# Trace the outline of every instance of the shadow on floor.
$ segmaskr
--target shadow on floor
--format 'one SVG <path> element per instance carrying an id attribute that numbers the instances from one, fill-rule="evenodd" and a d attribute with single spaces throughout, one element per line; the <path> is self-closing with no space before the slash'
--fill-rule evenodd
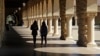
<path id="1" fill-rule="evenodd" d="M 32 52 L 33 52 L 32 48 L 29 48 L 28 43 L 26 43 L 24 39 L 22 39 L 20 35 L 12 28 L 8 31 L 5 30 L 5 36 L 3 41 L 2 46 L 0 49 L 0 55 L 3 56 L 32 56 Z"/>

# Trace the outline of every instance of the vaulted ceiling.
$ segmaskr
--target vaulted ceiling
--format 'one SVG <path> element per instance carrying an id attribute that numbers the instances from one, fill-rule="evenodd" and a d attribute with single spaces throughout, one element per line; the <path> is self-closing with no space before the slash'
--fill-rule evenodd
<path id="1" fill-rule="evenodd" d="M 29 0 L 5 0 L 5 7 L 8 8 L 14 8 L 21 7 L 23 2 L 27 2 Z"/>
<path id="2" fill-rule="evenodd" d="M 8 15 L 14 13 L 14 11 L 18 9 L 18 8 L 23 6 L 22 3 L 25 3 L 29 0 L 5 0 L 5 15 Z"/>

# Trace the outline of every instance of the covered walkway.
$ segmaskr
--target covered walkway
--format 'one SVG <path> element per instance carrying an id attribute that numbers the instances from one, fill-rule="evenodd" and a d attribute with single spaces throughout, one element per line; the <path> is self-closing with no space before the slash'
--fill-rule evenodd
<path id="1" fill-rule="evenodd" d="M 100 18 L 100 2 L 99 4 L 100 0 L 79 0 L 0 0 L 0 55 L 3 56 L 100 56 Z M 39 29 L 40 31 L 40 26 L 44 20 L 48 28 L 48 33 L 47 44 L 45 45 L 41 45 L 41 38 L 39 34 L 38 32 L 38 34 L 37 41 L 35 46 L 33 46 L 33 43 L 30 29 L 29 29 L 31 25 L 35 20 L 37 21 Z M 10 25 L 14 26 L 10 28 L 10 31 L 5 31 L 5 29 L 7 25 Z M 95 26 L 98 25 L 99 25 L 99 30 L 97 27 L 95 30 Z M 79 28 L 73 28 L 73 26 L 77 26 Z"/>
<path id="2" fill-rule="evenodd" d="M 19 26 L 15 26 L 11 28 L 10 31 L 6 31 L 5 36 L 3 43 L 3 45 L 1 49 L 0 50 L 0 55 L 5 56 L 12 56 L 10 55 L 17 56 L 97 56 L 95 55 L 99 56 L 100 54 L 100 49 L 99 47 L 100 41 L 97 37 L 96 40 L 97 45 L 98 43 L 98 47 L 79 47 L 76 45 L 76 41 L 70 40 L 65 41 L 67 40 L 61 40 L 60 41 L 59 36 L 53 36 L 49 34 L 48 33 L 47 41 L 47 45 L 42 45 L 41 47 L 41 39 L 39 35 L 38 35 L 37 39 L 37 43 L 36 46 L 33 46 L 33 43 L 30 29 L 25 27 Z M 73 32 L 74 34 L 77 30 L 78 29 L 73 28 Z M 99 32 L 100 32 L 100 31 L 95 31 L 97 30 L 94 31 L 98 33 Z M 76 39 L 77 41 L 77 38 L 73 38 Z"/>

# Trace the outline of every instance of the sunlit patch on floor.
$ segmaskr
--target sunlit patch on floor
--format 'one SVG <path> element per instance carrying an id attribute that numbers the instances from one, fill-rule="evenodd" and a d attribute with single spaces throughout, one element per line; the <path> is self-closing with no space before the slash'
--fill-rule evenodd
<path id="1" fill-rule="evenodd" d="M 49 40 L 48 39 L 47 44 L 76 44 L 76 42 L 71 40 L 67 41 L 61 40 L 55 40 L 57 41 L 53 40 Z M 37 40 L 36 43 L 39 43 L 37 44 L 41 43 L 41 40 Z M 33 41 L 25 41 L 28 43 L 33 43 Z"/>
<path id="2" fill-rule="evenodd" d="M 89 48 L 85 47 L 43 47 L 41 48 L 36 48 L 33 50 L 37 51 L 42 52 L 55 53 L 70 54 L 100 54 L 100 48 L 96 47 L 98 48 L 87 47 Z"/>

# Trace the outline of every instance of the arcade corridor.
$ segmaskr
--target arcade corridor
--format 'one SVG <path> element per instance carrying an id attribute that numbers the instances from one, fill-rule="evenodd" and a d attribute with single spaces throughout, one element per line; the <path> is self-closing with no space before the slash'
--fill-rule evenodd
<path id="1" fill-rule="evenodd" d="M 0 56 L 100 56 L 100 0 L 62 0 L 0 0 Z M 40 28 L 42 24 L 42 22 L 45 22 L 48 30 L 47 43 L 48 44 L 41 45 L 41 38 L 39 32 L 40 32 Z M 35 47 L 33 44 L 32 37 L 30 29 L 30 27 L 34 21 L 38 21 L 37 22 L 39 28 L 38 30 L 38 34 L 36 43 Z M 7 26 L 10 26 L 10 30 L 8 32 L 6 29 Z"/>

